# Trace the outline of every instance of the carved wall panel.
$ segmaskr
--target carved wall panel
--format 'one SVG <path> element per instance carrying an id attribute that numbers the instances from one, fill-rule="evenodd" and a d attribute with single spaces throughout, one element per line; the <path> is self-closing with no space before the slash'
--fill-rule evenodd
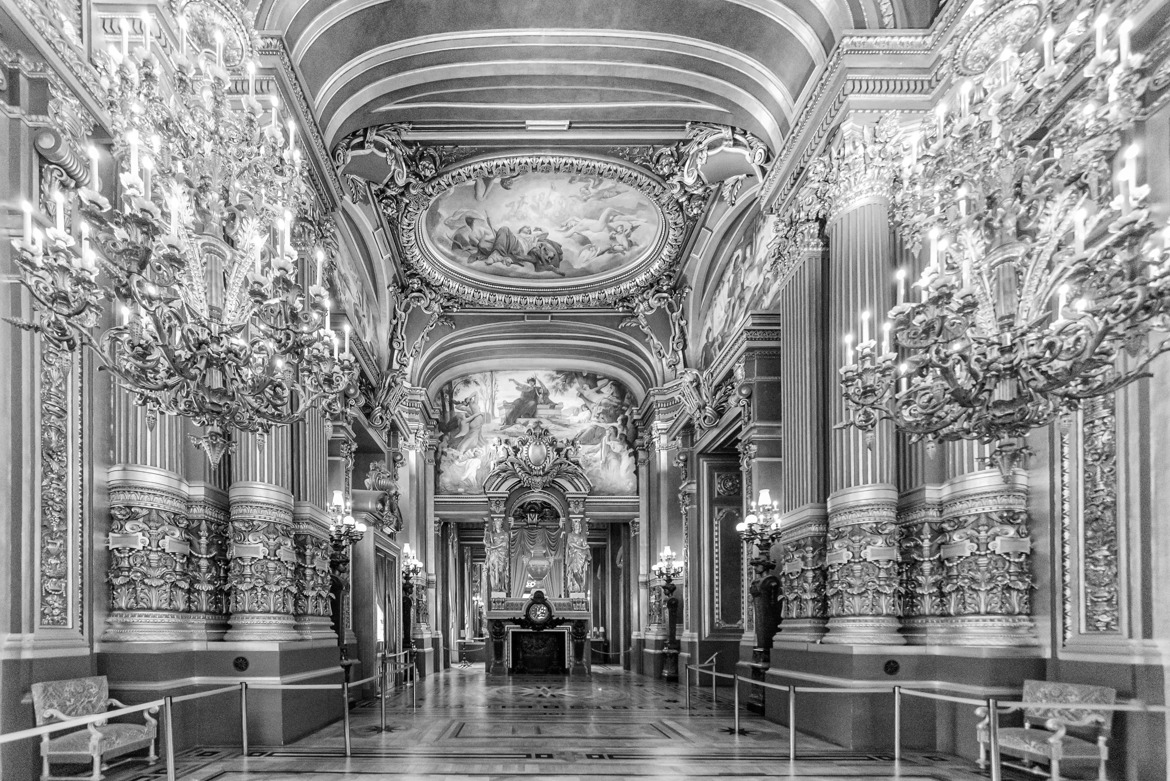
<path id="1" fill-rule="evenodd" d="M 1102 397 L 1086 403 L 1082 423 L 1082 459 L 1081 578 L 1081 631 L 1088 633 L 1120 633 L 1119 596 L 1119 550 L 1117 465 L 1115 403 L 1113 397 Z"/>
<path id="2" fill-rule="evenodd" d="M 41 482 L 39 541 L 39 568 L 40 590 L 39 622 L 41 627 L 66 628 L 71 625 L 69 556 L 72 545 L 69 517 L 70 437 L 69 393 L 72 362 L 69 354 L 42 342 L 40 373 L 40 412 Z"/>

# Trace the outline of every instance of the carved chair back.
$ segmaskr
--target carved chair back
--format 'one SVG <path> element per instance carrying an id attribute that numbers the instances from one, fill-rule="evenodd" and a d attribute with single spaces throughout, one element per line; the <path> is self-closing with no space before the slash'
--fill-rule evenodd
<path id="1" fill-rule="evenodd" d="M 69 718 L 73 718 L 107 712 L 109 696 L 107 676 L 94 676 L 36 683 L 31 686 L 37 726 L 58 720 L 55 714 L 46 714 L 46 711 L 56 711 Z"/>
<path id="2" fill-rule="evenodd" d="M 1028 725 L 1043 727 L 1048 719 L 1057 719 L 1069 728 L 1069 733 L 1084 736 L 1088 733 L 1109 735 L 1114 711 L 1105 709 L 1094 709 L 1092 705 L 1112 705 L 1116 698 L 1116 690 L 1108 687 L 1032 680 L 1025 680 L 1022 702 L 1057 703 L 1068 703 L 1072 708 L 1024 708 L 1025 721 Z"/>

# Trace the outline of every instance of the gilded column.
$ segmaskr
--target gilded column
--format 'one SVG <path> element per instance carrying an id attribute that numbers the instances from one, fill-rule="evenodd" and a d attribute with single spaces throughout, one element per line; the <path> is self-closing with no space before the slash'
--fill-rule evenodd
<path id="1" fill-rule="evenodd" d="M 266 436 L 242 433 L 232 461 L 232 483 L 229 490 L 230 522 L 229 558 L 230 562 L 228 591 L 230 616 L 227 640 L 273 641 L 302 639 L 296 627 L 297 573 L 298 558 L 293 538 L 293 496 L 290 489 L 291 439 L 289 426 L 277 426 Z"/>
<path id="2" fill-rule="evenodd" d="M 789 456 L 780 463 L 779 492 L 772 496 L 780 502 L 783 536 L 775 552 L 782 596 L 782 623 L 774 642 L 819 642 L 827 626 L 825 550 L 827 530 L 827 396 L 836 389 L 828 384 L 828 357 L 824 345 L 831 341 L 826 334 L 827 300 L 827 255 L 819 224 L 809 219 L 792 232 L 796 238 L 794 267 L 778 269 L 784 282 L 775 307 L 780 319 L 780 338 L 779 403 L 785 414 L 780 421 L 781 439 Z"/>
<path id="3" fill-rule="evenodd" d="M 829 621 L 824 643 L 903 644 L 905 639 L 899 634 L 901 606 L 898 561 L 897 490 L 894 483 L 894 438 L 891 424 L 883 422 L 871 436 L 850 428 L 834 428 L 830 441 L 826 592 Z M 831 159 L 827 227 L 829 242 L 829 381 L 833 426 L 847 420 L 843 399 L 838 391 L 840 367 L 851 361 L 851 349 L 844 340 L 851 333 L 855 345 L 866 337 L 881 340 L 881 322 L 872 315 L 889 311 L 894 264 L 889 217 L 892 162 L 885 142 L 894 129 L 885 123 L 863 127 L 849 121 L 843 126 Z M 861 312 L 872 314 L 867 328 L 862 326 Z"/>

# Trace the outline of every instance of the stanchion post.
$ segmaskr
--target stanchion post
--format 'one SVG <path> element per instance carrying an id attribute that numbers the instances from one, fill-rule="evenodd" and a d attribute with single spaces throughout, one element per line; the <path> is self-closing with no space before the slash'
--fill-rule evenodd
<path id="1" fill-rule="evenodd" d="M 998 731 L 998 706 L 996 698 L 989 698 L 987 702 L 988 710 L 988 732 L 990 751 L 990 758 L 991 766 L 990 771 L 991 781 L 1002 781 L 1002 771 Z"/>
<path id="2" fill-rule="evenodd" d="M 169 696 L 164 696 L 164 709 L 166 752 L 166 759 L 167 781 L 176 781 L 174 736 L 173 698 Z"/>
<path id="3" fill-rule="evenodd" d="M 381 669 L 381 688 L 380 711 L 380 728 L 383 733 L 386 731 L 386 704 L 389 693 L 388 689 L 387 658 L 383 655 Z"/>
<path id="4" fill-rule="evenodd" d="M 716 693 L 717 676 L 715 674 L 715 667 L 713 664 L 711 669 L 712 679 L 712 710 L 714 711 L 716 708 L 716 704 L 717 700 Z"/>
<path id="5" fill-rule="evenodd" d="M 685 668 L 685 706 L 687 711 L 690 712 L 691 707 L 690 688 L 690 667 L 688 664 Z"/>
<path id="6" fill-rule="evenodd" d="M 350 717 L 349 708 L 349 685 L 348 681 L 342 681 L 343 710 L 343 719 L 344 739 L 345 753 L 346 757 L 351 757 L 351 751 Z"/>
<path id="7" fill-rule="evenodd" d="M 894 702 L 894 757 L 896 762 L 902 760 L 902 741 L 901 737 L 902 727 L 901 720 L 902 712 L 901 703 L 902 699 L 900 686 L 893 686 Z"/>
<path id="8" fill-rule="evenodd" d="M 247 694 L 248 685 L 246 681 L 241 681 L 240 686 L 241 741 L 242 747 L 242 756 L 247 757 L 249 752 L 248 731 L 248 717 Z"/>
<path id="9" fill-rule="evenodd" d="M 796 757 L 796 724 L 795 726 L 796 712 L 795 702 L 796 694 L 795 685 L 790 684 L 787 688 L 788 690 L 788 698 L 789 760 L 791 762 L 795 761 Z"/>
<path id="10" fill-rule="evenodd" d="M 733 678 L 733 699 L 734 721 L 734 729 L 736 735 L 740 734 L 739 719 L 739 686 L 740 682 L 737 676 Z"/>

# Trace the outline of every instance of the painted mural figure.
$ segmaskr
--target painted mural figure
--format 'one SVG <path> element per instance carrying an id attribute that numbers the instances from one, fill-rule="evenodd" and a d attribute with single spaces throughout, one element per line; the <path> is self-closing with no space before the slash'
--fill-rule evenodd
<path id="1" fill-rule="evenodd" d="M 463 215 L 465 224 L 454 231 L 451 240 L 453 249 L 469 252 L 473 258 L 487 264 L 502 263 L 507 265 L 532 264 L 534 271 L 550 271 L 564 277 L 560 267 L 563 256 L 562 245 L 548 238 L 549 234 L 543 228 L 525 225 L 514 231 L 506 225 L 494 230 L 485 218 L 470 213 Z"/>
<path id="2" fill-rule="evenodd" d="M 523 384 L 512 379 L 512 382 L 520 392 L 520 397 L 511 403 L 504 421 L 505 426 L 515 425 L 520 419 L 535 418 L 540 404 L 551 405 L 551 399 L 548 388 L 537 377 L 532 376 Z"/>

